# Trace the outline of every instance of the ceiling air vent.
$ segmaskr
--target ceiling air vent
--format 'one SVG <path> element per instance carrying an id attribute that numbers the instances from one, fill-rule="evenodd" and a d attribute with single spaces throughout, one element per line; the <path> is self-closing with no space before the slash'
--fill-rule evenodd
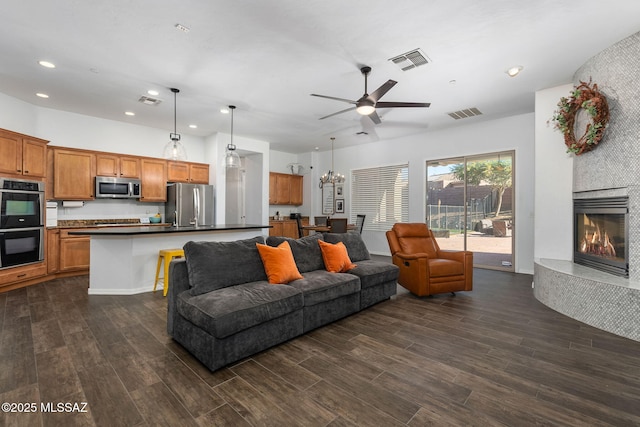
<path id="1" fill-rule="evenodd" d="M 139 99 L 138 102 L 140 102 L 146 105 L 159 105 L 162 101 L 159 99 L 154 98 L 142 95 Z"/>
<path id="2" fill-rule="evenodd" d="M 447 113 L 449 116 L 456 120 L 471 117 L 477 116 L 483 114 L 478 109 L 474 107 L 475 108 L 471 108 L 453 112 Z"/>
<path id="3" fill-rule="evenodd" d="M 428 64 L 430 60 L 420 49 L 416 49 L 398 56 L 388 59 L 398 66 L 404 71 L 407 71 L 411 69 L 415 68 L 419 66 Z"/>

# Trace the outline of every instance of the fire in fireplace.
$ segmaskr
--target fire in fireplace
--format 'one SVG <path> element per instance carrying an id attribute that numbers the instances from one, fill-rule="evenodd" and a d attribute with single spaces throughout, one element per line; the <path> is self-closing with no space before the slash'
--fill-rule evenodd
<path id="1" fill-rule="evenodd" d="M 574 262 L 624 277 L 628 277 L 628 197 L 616 197 L 614 198 L 580 199 L 574 199 Z"/>

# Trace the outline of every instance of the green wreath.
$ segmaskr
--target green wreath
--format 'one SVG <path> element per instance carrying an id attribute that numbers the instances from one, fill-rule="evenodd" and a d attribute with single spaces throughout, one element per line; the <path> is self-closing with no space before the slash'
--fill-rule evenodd
<path id="1" fill-rule="evenodd" d="M 559 130 L 563 133 L 567 152 L 571 152 L 577 155 L 590 151 L 599 143 L 602 138 L 609 120 L 609 111 L 607 101 L 604 95 L 600 93 L 596 84 L 590 85 L 590 83 L 581 82 L 573 91 L 570 98 L 562 97 L 558 103 L 558 110 L 555 111 L 552 120 L 555 124 L 555 128 Z M 577 113 L 581 109 L 585 110 L 590 116 L 590 121 L 587 125 L 585 131 L 580 138 L 576 139 L 575 130 L 574 130 Z"/>

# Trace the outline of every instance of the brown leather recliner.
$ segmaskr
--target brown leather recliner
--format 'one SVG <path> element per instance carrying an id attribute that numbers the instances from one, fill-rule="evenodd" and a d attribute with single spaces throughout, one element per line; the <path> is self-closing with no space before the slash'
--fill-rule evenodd
<path id="1" fill-rule="evenodd" d="M 432 232 L 424 223 L 396 223 L 386 234 L 392 257 L 392 262 L 400 269 L 398 283 L 417 296 L 425 296 L 440 293 L 472 290 L 473 266 L 473 253 L 469 251 L 446 251 L 440 249 Z"/>

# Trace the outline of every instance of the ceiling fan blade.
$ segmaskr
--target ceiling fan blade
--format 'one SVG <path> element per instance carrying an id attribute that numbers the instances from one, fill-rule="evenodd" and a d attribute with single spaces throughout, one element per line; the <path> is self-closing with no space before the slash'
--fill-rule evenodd
<path id="1" fill-rule="evenodd" d="M 405 102 L 377 102 L 375 106 L 377 108 L 390 108 L 411 107 L 429 107 L 431 103 L 425 103 Z"/>
<path id="2" fill-rule="evenodd" d="M 375 103 L 392 88 L 397 82 L 393 80 L 389 80 L 377 89 L 371 94 L 369 96 Z"/>
<path id="3" fill-rule="evenodd" d="M 322 95 L 316 94 L 311 94 L 311 96 L 314 96 L 328 99 L 335 100 L 352 104 L 356 104 L 356 101 L 351 100 L 347 99 L 329 96 Z"/>
<path id="4" fill-rule="evenodd" d="M 346 112 L 355 110 L 356 107 L 350 107 L 350 108 L 343 110 L 337 112 L 320 118 L 319 120 L 320 120 L 335 116 Z"/>
<path id="5" fill-rule="evenodd" d="M 375 111 L 367 116 L 376 124 L 380 124 L 381 122 L 380 118 L 377 113 L 376 111 Z"/>

